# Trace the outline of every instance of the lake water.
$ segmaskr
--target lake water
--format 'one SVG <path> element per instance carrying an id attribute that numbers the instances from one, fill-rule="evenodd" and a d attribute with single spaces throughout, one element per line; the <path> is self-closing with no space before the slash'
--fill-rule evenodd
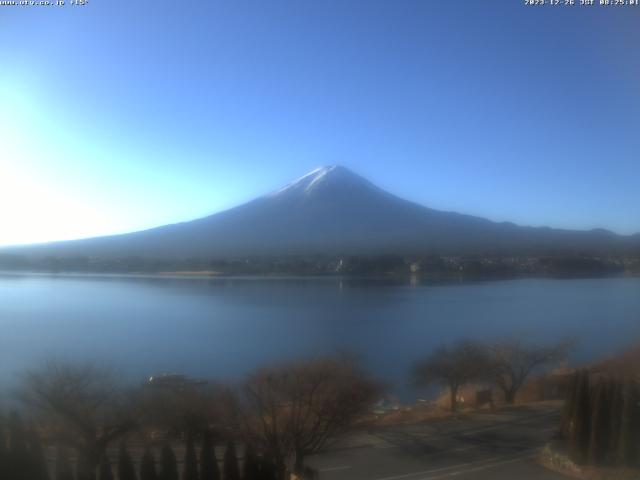
<path id="1" fill-rule="evenodd" d="M 573 362 L 598 358 L 640 340 L 640 278 L 579 279 L 565 280 L 539 279 L 433 284 L 328 278 L 235 278 L 193 279 L 12 275 L 1 275 L 0 280 L 0 382 L 11 382 L 17 373 L 51 358 L 87 359 L 112 366 L 126 378 L 136 379 L 164 372 L 186 373 L 198 377 L 238 379 L 258 365 L 345 349 L 361 354 L 366 369 L 389 382 L 402 397 L 412 396 L 407 374 L 412 363 L 440 344 L 463 338 L 489 340 L 508 335 L 520 335 L 535 341 L 555 341 L 566 335 L 579 336 L 579 342 L 572 355 Z"/>

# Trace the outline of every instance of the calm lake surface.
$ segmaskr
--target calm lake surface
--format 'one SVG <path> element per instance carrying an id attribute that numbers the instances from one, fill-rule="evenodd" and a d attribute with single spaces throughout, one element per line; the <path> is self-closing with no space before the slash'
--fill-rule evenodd
<path id="1" fill-rule="evenodd" d="M 508 335 L 521 335 L 534 341 L 553 341 L 567 335 L 580 337 L 572 356 L 573 362 L 599 358 L 640 339 L 640 278 L 622 278 L 563 280 L 537 279 L 435 284 L 328 278 L 237 278 L 191 279 L 19 275 L 0 275 L 0 381 L 11 383 L 19 372 L 51 358 L 86 359 L 111 366 L 131 381 L 164 372 L 184 373 L 199 377 L 238 379 L 258 365 L 345 349 L 361 354 L 366 368 L 389 382 L 394 390 L 405 398 L 413 395 L 407 376 L 412 363 L 440 344 L 463 338 L 489 340 Z"/>

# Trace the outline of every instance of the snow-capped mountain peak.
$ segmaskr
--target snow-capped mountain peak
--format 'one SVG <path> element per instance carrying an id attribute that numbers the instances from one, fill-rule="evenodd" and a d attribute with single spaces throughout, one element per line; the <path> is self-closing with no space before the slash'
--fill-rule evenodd
<path id="1" fill-rule="evenodd" d="M 319 192 L 342 191 L 355 190 L 364 188 L 369 189 L 380 190 L 369 181 L 345 167 L 338 165 L 330 165 L 321 167 L 315 169 L 268 196 L 273 197 L 285 195 L 303 195 L 307 196 Z"/>

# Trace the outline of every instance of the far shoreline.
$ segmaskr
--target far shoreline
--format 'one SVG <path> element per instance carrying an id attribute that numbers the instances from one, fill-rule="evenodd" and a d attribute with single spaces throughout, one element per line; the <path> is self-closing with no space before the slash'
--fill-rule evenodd
<path id="1" fill-rule="evenodd" d="M 126 272 L 94 272 L 5 270 L 0 270 L 0 276 L 23 277 L 95 278 L 101 278 L 189 280 L 229 279 L 274 280 L 298 279 L 305 280 L 339 280 L 386 281 L 399 284 L 427 284 L 450 283 L 528 280 L 528 279 L 551 280 L 627 279 L 640 278 L 640 273 L 630 272 L 621 272 L 601 274 L 547 274 L 541 273 L 505 275 L 461 275 L 415 274 L 382 273 L 370 274 L 328 273 L 324 274 L 306 274 L 281 272 L 267 273 L 233 273 L 209 270 L 197 271 Z"/>

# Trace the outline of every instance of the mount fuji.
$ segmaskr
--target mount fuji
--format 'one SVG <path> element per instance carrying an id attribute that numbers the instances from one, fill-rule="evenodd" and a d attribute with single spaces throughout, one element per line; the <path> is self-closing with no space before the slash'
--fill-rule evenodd
<path id="1" fill-rule="evenodd" d="M 623 236 L 601 229 L 585 231 L 524 227 L 509 223 L 497 223 L 483 218 L 436 210 L 405 200 L 383 190 L 345 167 L 333 165 L 316 169 L 281 189 L 234 208 L 199 219 L 127 234 L 9 248 L 1 251 L 33 256 L 152 257 L 175 258 L 202 257 L 230 257 L 250 255 L 371 254 L 395 253 L 402 254 L 455 254 L 476 253 L 497 254 L 612 253 L 640 249 L 640 235 Z"/>

